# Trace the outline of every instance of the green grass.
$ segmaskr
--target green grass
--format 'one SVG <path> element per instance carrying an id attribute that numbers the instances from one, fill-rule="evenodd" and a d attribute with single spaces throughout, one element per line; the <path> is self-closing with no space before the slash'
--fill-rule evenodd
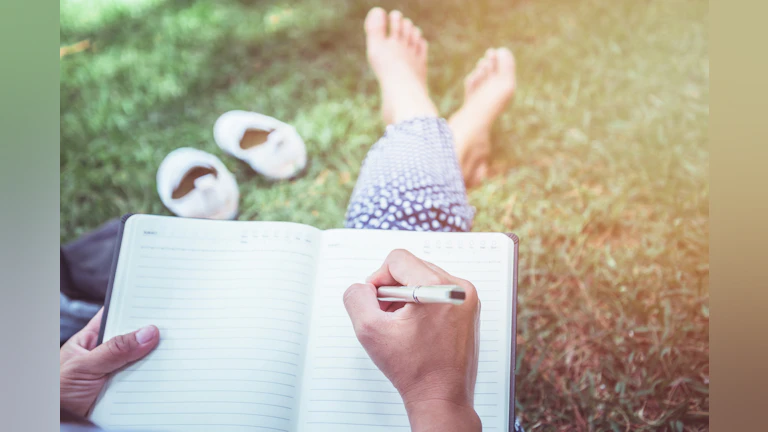
<path id="1" fill-rule="evenodd" d="M 430 86 L 436 104 L 446 116 L 461 103 L 461 80 L 488 46 L 509 46 L 517 56 L 519 88 L 513 106 L 502 116 L 495 131 L 494 177 L 469 194 L 478 210 L 475 231 L 514 231 L 521 237 L 517 409 L 528 430 L 707 430 L 709 399 L 709 215 L 707 128 L 709 112 L 708 6 L 706 1 L 619 0 L 455 1 L 379 2 L 386 9 L 399 8 L 419 24 L 430 41 Z M 111 218 L 130 212 L 167 214 L 155 191 L 155 172 L 163 157 L 175 147 L 192 146 L 217 154 L 237 176 L 241 192 L 241 220 L 292 220 L 325 228 L 342 226 L 345 206 L 366 151 L 382 132 L 377 85 L 365 62 L 361 19 L 374 3 L 359 1 L 129 1 L 61 0 L 61 45 L 89 39 L 92 48 L 61 58 L 61 241 L 70 240 Z M 294 181 L 270 184 L 218 150 L 211 136 L 215 118 L 229 109 L 247 109 L 269 114 L 295 125 L 307 143 L 311 161 L 306 175 Z"/>

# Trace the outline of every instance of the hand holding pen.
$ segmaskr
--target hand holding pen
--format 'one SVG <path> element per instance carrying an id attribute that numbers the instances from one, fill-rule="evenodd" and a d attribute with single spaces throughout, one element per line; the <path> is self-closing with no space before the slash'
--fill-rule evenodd
<path id="1" fill-rule="evenodd" d="M 454 277 L 435 265 L 420 259 L 405 250 L 395 250 L 389 254 L 380 268 L 369 276 L 365 284 L 354 284 L 344 293 L 344 304 L 353 324 L 356 336 L 373 361 L 400 393 L 405 404 L 412 430 L 416 432 L 430 428 L 447 431 L 481 431 L 480 421 L 473 407 L 474 390 L 478 367 L 480 303 L 474 286 L 468 281 Z M 421 301 L 428 298 L 438 303 Z"/>

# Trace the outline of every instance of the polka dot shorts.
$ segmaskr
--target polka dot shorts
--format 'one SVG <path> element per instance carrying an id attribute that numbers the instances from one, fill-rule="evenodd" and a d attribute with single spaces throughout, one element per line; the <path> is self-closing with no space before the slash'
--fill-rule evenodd
<path id="1" fill-rule="evenodd" d="M 470 231 L 475 211 L 468 203 L 465 186 L 455 153 L 452 133 L 444 119 L 432 117 L 414 119 L 388 126 L 383 137 L 371 148 L 364 162 L 348 207 L 345 224 L 347 228 L 425 231 Z"/>

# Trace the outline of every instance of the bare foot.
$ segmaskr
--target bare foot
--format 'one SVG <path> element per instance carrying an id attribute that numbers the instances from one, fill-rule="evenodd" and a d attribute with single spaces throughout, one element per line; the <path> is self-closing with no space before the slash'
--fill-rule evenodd
<path id="1" fill-rule="evenodd" d="M 377 7 L 370 10 L 365 21 L 368 60 L 379 82 L 382 95 L 382 115 L 385 123 L 390 124 L 418 116 L 430 115 L 437 116 L 437 110 L 428 95 L 426 83 L 427 53 L 427 42 L 423 39 L 421 31 L 410 19 L 404 18 L 401 12 L 394 10 L 388 14 L 382 9 Z"/>
<path id="2" fill-rule="evenodd" d="M 470 187 L 475 186 L 486 177 L 488 169 L 488 160 L 490 153 L 490 133 L 492 124 L 504 110 L 514 93 L 516 87 L 514 55 L 506 48 L 487 49 L 484 57 L 478 62 L 476 67 L 465 79 L 465 94 L 464 105 L 447 121 L 454 135 L 456 152 L 466 185 Z"/>

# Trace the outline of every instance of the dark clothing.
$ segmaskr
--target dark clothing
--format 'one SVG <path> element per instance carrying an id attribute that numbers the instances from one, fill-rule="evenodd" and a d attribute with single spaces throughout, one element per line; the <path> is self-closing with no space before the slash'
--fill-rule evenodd
<path id="1" fill-rule="evenodd" d="M 113 219 L 93 231 L 88 233 L 77 239 L 60 247 L 60 345 L 67 341 L 70 337 L 83 328 L 98 311 L 104 303 L 110 271 L 113 259 L 120 223 L 119 219 Z"/>

